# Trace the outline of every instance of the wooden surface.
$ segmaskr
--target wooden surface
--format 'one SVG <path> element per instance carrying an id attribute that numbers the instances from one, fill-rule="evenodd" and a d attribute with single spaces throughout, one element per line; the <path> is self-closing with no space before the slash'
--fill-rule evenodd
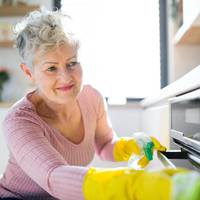
<path id="1" fill-rule="evenodd" d="M 180 29 L 177 33 L 175 38 L 175 42 L 177 45 L 182 44 L 186 44 L 199 45 L 200 43 L 200 27 L 196 26 L 192 26 L 188 28 L 189 29 L 183 27 L 181 28 Z"/>
<path id="2" fill-rule="evenodd" d="M 40 7 L 37 5 L 31 5 L 27 6 L 21 5 L 19 6 L 0 6 L 0 16 L 22 16 L 26 14 L 31 11 L 38 9 Z"/>
<path id="3" fill-rule="evenodd" d="M 190 17 L 188 16 L 189 19 L 184 21 L 183 22 L 182 26 L 180 27 L 175 35 L 175 43 L 176 45 L 185 44 L 199 45 L 200 43 L 200 9 L 198 9 L 198 10 L 194 12 L 196 13 L 191 15 L 194 17 Z M 192 9 L 191 12 L 192 14 Z"/>
<path id="4" fill-rule="evenodd" d="M 14 44 L 14 42 L 12 41 L 0 41 L 0 48 L 12 48 Z"/>

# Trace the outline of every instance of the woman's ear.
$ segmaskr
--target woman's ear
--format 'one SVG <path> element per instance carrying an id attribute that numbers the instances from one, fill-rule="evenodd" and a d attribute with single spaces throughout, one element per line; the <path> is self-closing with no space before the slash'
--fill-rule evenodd
<path id="1" fill-rule="evenodd" d="M 32 80 L 30 81 L 34 82 L 34 79 L 31 71 L 29 67 L 26 67 L 28 66 L 24 63 L 22 63 L 21 62 L 20 67 L 25 75 L 30 79 L 28 80 Z"/>

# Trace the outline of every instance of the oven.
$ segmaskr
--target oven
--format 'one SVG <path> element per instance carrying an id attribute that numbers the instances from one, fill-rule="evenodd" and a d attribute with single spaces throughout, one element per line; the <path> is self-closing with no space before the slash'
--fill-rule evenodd
<path id="1" fill-rule="evenodd" d="M 184 167 L 190 169 L 195 170 L 200 172 L 200 89 L 194 91 L 169 99 L 170 109 L 170 131 L 169 129 L 170 135 L 170 150 L 165 152 L 159 152 L 158 157 L 163 164 L 167 167 Z"/>

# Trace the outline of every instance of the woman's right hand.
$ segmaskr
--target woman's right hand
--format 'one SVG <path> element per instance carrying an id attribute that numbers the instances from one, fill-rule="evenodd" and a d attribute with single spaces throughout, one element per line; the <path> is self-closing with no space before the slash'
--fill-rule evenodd
<path id="1" fill-rule="evenodd" d="M 158 171 L 150 172 L 139 170 L 139 171 L 128 168 L 100 169 L 90 168 L 84 178 L 83 185 L 83 194 L 85 200 L 131 200 L 145 200 L 149 199 L 158 200 L 200 200 L 200 176 L 197 172 L 173 169 L 167 170 Z M 188 187 L 187 180 L 189 179 L 191 180 L 190 184 L 192 187 Z M 185 191 L 185 195 L 181 195 L 184 193 Z"/>
<path id="2" fill-rule="evenodd" d="M 154 150 L 159 151 L 166 151 L 166 147 L 160 144 L 160 142 L 154 137 L 148 135 L 142 132 L 137 132 L 132 135 L 132 137 L 128 137 L 124 138 L 125 137 L 120 138 L 114 145 L 113 152 L 114 161 L 128 161 L 131 157 L 132 156 L 137 157 L 141 157 L 140 158 L 137 163 L 141 168 L 143 168 L 148 165 L 148 164 L 152 159 L 153 161 L 153 154 Z"/>

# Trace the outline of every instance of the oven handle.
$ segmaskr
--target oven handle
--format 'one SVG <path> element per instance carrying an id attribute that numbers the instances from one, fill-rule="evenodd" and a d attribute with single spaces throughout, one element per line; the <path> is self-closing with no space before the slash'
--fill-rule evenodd
<path id="1" fill-rule="evenodd" d="M 186 151 L 176 150 L 169 150 L 165 151 L 160 151 L 160 153 L 164 155 L 169 159 L 187 159 L 188 157 L 188 153 Z"/>
<path id="2" fill-rule="evenodd" d="M 170 104 L 182 101 L 190 100 L 195 99 L 200 97 L 200 89 L 198 89 L 193 91 L 192 91 L 185 94 L 182 94 L 178 96 L 170 98 L 169 99 Z"/>
<path id="3" fill-rule="evenodd" d="M 169 150 L 165 151 L 161 151 L 159 152 L 158 150 L 157 155 L 158 159 L 160 160 L 165 167 L 170 168 L 168 167 L 172 168 L 176 168 L 176 166 L 168 159 L 187 159 L 188 157 L 187 152 L 179 150 Z"/>

